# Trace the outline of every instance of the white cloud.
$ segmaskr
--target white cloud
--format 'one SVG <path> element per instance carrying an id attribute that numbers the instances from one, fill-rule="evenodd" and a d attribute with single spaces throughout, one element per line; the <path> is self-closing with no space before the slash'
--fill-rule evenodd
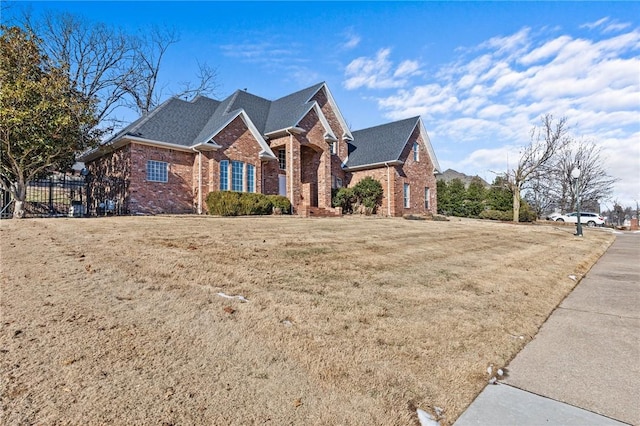
<path id="1" fill-rule="evenodd" d="M 348 50 L 352 49 L 356 47 L 360 44 L 361 40 L 360 36 L 354 32 L 352 28 L 350 28 L 345 34 L 346 41 L 341 45 L 342 49 L 344 50 Z"/>
<path id="2" fill-rule="evenodd" d="M 374 58 L 360 57 L 353 60 L 348 64 L 345 70 L 345 78 L 344 87 L 349 90 L 365 87 L 371 89 L 378 89 L 399 88 L 405 86 L 408 82 L 408 77 L 420 74 L 420 67 L 418 61 L 406 60 L 402 62 L 394 69 L 394 65 L 389 58 L 391 51 L 388 47 L 379 50 Z"/>
<path id="3" fill-rule="evenodd" d="M 640 109 L 640 30 L 634 29 L 608 36 L 605 29 L 616 23 L 604 18 L 582 27 L 601 30 L 599 36 L 579 38 L 567 33 L 557 33 L 551 38 L 546 31 L 535 32 L 526 27 L 512 35 L 491 38 L 474 49 L 459 49 L 460 57 L 452 63 L 443 64 L 417 85 L 410 86 L 408 81 L 396 80 L 405 72 L 421 72 L 409 62 L 394 69 L 389 57 L 390 50 L 381 50 L 374 59 L 360 58 L 353 61 L 345 87 L 396 88 L 395 93 L 377 99 L 378 106 L 387 118 L 395 120 L 421 114 L 425 119 L 437 152 L 440 145 L 447 147 L 447 153 L 461 156 L 455 159 L 438 159 L 444 164 L 456 165 L 466 173 L 474 174 L 498 167 L 506 169 L 506 153 L 511 153 L 510 160 L 516 162 L 512 147 L 526 145 L 532 125 L 538 125 L 540 116 L 551 113 L 556 117 L 567 117 L 573 133 L 578 136 L 590 135 L 608 154 L 606 167 L 620 179 L 615 188 L 618 197 L 627 203 L 639 197 L 640 179 L 640 138 L 638 132 Z M 466 157 L 459 154 L 463 146 L 474 149 Z"/>
<path id="4" fill-rule="evenodd" d="M 522 49 L 528 47 L 530 28 L 526 27 L 511 36 L 494 37 L 483 43 L 478 47 L 482 48 L 486 48 L 491 50 L 498 54 L 509 54 L 511 55 L 520 52 Z"/>
<path id="5" fill-rule="evenodd" d="M 608 33 L 621 31 L 627 29 L 632 25 L 629 23 L 622 23 L 615 21 L 611 21 L 609 17 L 606 17 L 590 23 L 586 23 L 580 26 L 580 28 L 586 28 L 590 30 L 598 28 L 602 28 L 602 33 Z"/>
<path id="6" fill-rule="evenodd" d="M 582 24 L 580 27 L 581 28 L 593 29 L 601 26 L 604 24 L 608 21 L 609 21 L 609 17 L 604 17 L 594 22 Z"/>
<path id="7" fill-rule="evenodd" d="M 416 61 L 410 60 L 406 60 L 401 62 L 394 73 L 394 77 L 400 77 L 411 76 L 415 75 L 420 74 L 420 64 Z"/>

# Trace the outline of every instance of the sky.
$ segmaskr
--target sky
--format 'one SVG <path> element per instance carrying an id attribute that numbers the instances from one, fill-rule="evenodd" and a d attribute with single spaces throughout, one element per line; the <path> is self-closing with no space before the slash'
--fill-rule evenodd
<path id="1" fill-rule="evenodd" d="M 532 127 L 539 124 L 542 116 L 566 117 L 573 138 L 592 141 L 601 149 L 605 172 L 617 179 L 611 199 L 600 201 L 604 210 L 612 207 L 614 199 L 628 207 L 640 202 L 640 2 L 268 2 L 128 2 L 37 2 L 17 1 L 3 11 L 2 22 L 8 22 L 25 7 L 37 14 L 46 10 L 70 12 L 90 20 L 117 26 L 134 33 L 159 24 L 177 29 L 181 40 L 169 49 L 159 77 L 165 98 L 176 92 L 180 82 L 196 80 L 198 62 L 204 62 L 217 69 L 217 89 L 214 98 L 222 99 L 239 89 L 273 100 L 322 81 L 326 82 L 352 131 L 420 114 L 443 172 L 449 168 L 471 175 L 478 175 L 490 182 L 517 162 L 521 148 L 529 142 Z M 132 120 L 137 117 L 119 109 L 123 119 Z"/>

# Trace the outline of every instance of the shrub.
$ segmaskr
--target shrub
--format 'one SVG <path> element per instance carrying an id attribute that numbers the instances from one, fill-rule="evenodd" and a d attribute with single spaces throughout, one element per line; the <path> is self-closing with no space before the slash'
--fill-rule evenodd
<path id="1" fill-rule="evenodd" d="M 498 210 L 485 210 L 480 213 L 478 217 L 481 219 L 485 219 L 505 221 L 513 221 L 513 210 L 508 210 L 504 211 Z M 532 222 L 536 220 L 536 215 L 527 204 L 523 204 L 520 209 L 519 216 L 519 222 Z"/>
<path id="2" fill-rule="evenodd" d="M 353 188 L 354 194 L 358 202 L 363 205 L 368 210 L 374 213 L 381 202 L 383 191 L 381 183 L 369 176 L 367 176 L 356 184 Z"/>
<path id="3" fill-rule="evenodd" d="M 228 191 L 216 191 L 208 194 L 205 201 L 208 209 L 208 214 L 226 216 L 236 216 L 240 214 L 240 193 Z"/>
<path id="4" fill-rule="evenodd" d="M 274 210 L 279 209 L 281 213 L 286 214 L 291 214 L 291 205 L 290 201 L 287 197 L 279 195 L 267 195 L 268 200 L 270 200 L 272 204 Z"/>
<path id="5" fill-rule="evenodd" d="M 247 215 L 267 215 L 272 213 L 274 207 L 279 208 L 281 212 L 290 212 L 291 206 L 289 200 L 284 196 L 267 195 L 256 193 L 244 193 L 228 191 L 216 191 L 208 194 L 206 201 L 208 209 L 208 213 L 212 215 L 230 216 Z"/>
<path id="6" fill-rule="evenodd" d="M 511 221 L 513 218 L 513 211 L 489 210 L 485 210 L 480 213 L 478 217 L 482 219 L 496 220 L 505 221 Z"/>
<path id="7" fill-rule="evenodd" d="M 353 212 L 353 206 L 357 201 L 353 188 L 339 188 L 332 200 L 332 207 L 341 207 L 344 214 Z"/>
<path id="8" fill-rule="evenodd" d="M 240 215 L 264 215 L 271 214 L 272 210 L 272 202 L 265 195 L 256 193 L 241 193 L 240 200 Z"/>

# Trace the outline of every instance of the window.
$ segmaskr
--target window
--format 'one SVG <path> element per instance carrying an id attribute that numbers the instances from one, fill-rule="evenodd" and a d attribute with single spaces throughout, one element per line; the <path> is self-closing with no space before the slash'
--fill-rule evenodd
<path id="1" fill-rule="evenodd" d="M 148 160 L 146 165 L 147 181 L 160 182 L 168 182 L 168 163 L 160 161 Z"/>
<path id="2" fill-rule="evenodd" d="M 419 160 L 419 145 L 417 141 L 415 143 L 414 141 L 413 147 L 414 161 L 418 162 Z"/>
<path id="3" fill-rule="evenodd" d="M 338 143 L 337 141 L 333 141 L 331 144 L 331 154 L 337 154 L 338 147 Z"/>
<path id="4" fill-rule="evenodd" d="M 220 190 L 222 191 L 226 190 L 229 190 L 229 183 L 228 174 L 229 164 L 228 160 L 224 160 L 220 161 Z"/>
<path id="5" fill-rule="evenodd" d="M 425 187 L 424 195 L 425 203 L 425 209 L 429 209 L 429 188 L 427 187 Z"/>
<path id="6" fill-rule="evenodd" d="M 247 192 L 255 192 L 255 166 L 251 164 L 247 164 Z"/>
<path id="7" fill-rule="evenodd" d="M 336 188 L 342 188 L 343 184 L 343 182 L 341 178 L 337 178 L 336 176 Z"/>
<path id="8" fill-rule="evenodd" d="M 279 168 L 282 170 L 286 170 L 286 150 L 284 149 L 280 149 L 278 152 Z"/>
<path id="9" fill-rule="evenodd" d="M 243 191 L 244 163 L 239 161 L 232 161 L 232 191 L 241 192 Z"/>
<path id="10" fill-rule="evenodd" d="M 404 186 L 404 207 L 406 208 L 410 208 L 410 185 L 407 183 L 405 183 Z"/>

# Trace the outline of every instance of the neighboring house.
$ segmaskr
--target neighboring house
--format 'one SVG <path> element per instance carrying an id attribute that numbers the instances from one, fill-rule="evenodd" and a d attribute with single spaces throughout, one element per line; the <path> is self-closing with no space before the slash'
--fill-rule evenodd
<path id="1" fill-rule="evenodd" d="M 485 188 L 489 188 L 492 186 L 477 175 L 473 176 L 467 175 L 463 173 L 456 171 L 452 169 L 448 169 L 437 176 L 437 180 L 442 180 L 448 184 L 455 179 L 460 179 L 466 187 L 467 189 L 474 178 L 479 180 Z"/>
<path id="2" fill-rule="evenodd" d="M 223 190 L 283 195 L 289 198 L 296 213 L 303 215 L 340 212 L 330 206 L 332 189 L 353 185 L 366 176 L 371 176 L 381 182 L 384 192 L 379 214 L 393 216 L 437 211 L 435 174 L 439 172 L 439 166 L 421 119 L 417 117 L 354 132 L 350 131 L 326 84 L 320 83 L 271 102 L 241 90 L 222 101 L 201 97 L 188 101 L 172 98 L 131 124 L 97 148 L 82 155 L 80 159 L 89 170 L 94 194 L 109 194 L 109 182 L 114 179 L 125 182 L 126 188 L 121 200 L 112 200 L 124 206 L 128 213 L 201 213 L 206 210 L 205 197 L 209 192 Z M 94 199 L 93 204 L 107 201 Z"/>

